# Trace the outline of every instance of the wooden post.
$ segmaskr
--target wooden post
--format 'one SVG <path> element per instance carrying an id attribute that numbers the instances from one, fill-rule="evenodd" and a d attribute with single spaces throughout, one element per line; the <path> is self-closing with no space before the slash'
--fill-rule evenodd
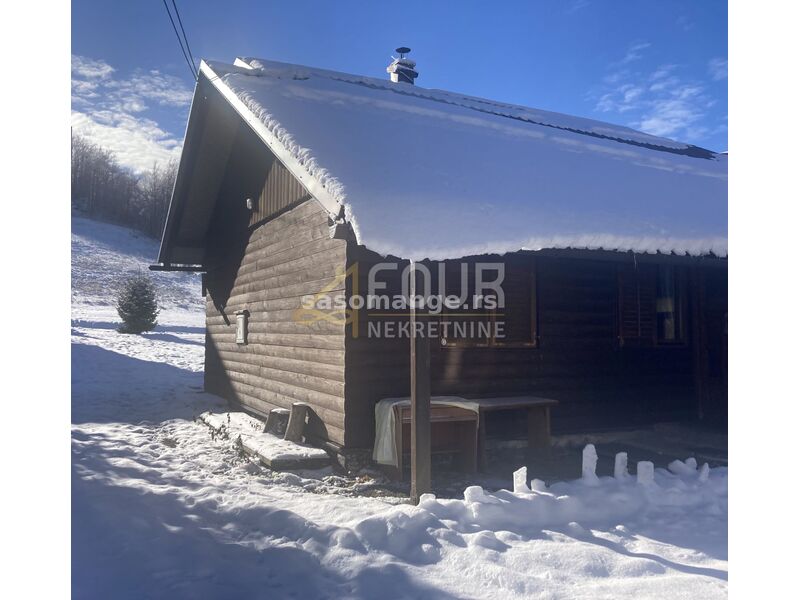
<path id="1" fill-rule="evenodd" d="M 418 312 L 414 302 L 416 294 L 416 265 L 412 262 L 409 272 L 410 278 L 409 290 L 411 299 L 410 316 L 410 379 L 411 401 L 411 499 L 414 504 L 418 503 L 421 495 L 431 491 L 431 447 L 430 424 L 430 349 L 427 334 L 427 327 L 424 322 L 418 320 Z M 423 324 L 423 332 L 417 336 L 418 322 Z"/>

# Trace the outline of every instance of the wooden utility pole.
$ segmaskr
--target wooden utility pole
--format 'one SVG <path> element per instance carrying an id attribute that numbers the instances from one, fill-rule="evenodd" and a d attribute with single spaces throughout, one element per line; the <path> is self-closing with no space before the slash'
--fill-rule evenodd
<path id="1" fill-rule="evenodd" d="M 411 327 L 410 338 L 410 379 L 411 401 L 411 498 L 413 503 L 417 504 L 421 495 L 431 491 L 431 446 L 430 423 L 430 350 L 426 324 L 419 317 L 418 310 L 414 301 L 416 296 L 416 269 L 413 261 L 410 270 L 410 323 Z M 418 323 L 423 325 L 418 333 Z"/>

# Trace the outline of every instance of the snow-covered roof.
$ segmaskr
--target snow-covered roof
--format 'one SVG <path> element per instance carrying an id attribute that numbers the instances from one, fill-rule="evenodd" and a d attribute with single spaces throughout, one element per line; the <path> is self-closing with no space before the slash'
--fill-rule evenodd
<path id="1" fill-rule="evenodd" d="M 438 259 L 530 249 L 569 248 L 727 256 L 727 156 L 611 124 L 401 83 L 245 57 L 234 64 L 203 62 L 202 71 L 296 176 L 332 214 L 342 205 L 360 243 L 379 253 L 414 259 Z"/>

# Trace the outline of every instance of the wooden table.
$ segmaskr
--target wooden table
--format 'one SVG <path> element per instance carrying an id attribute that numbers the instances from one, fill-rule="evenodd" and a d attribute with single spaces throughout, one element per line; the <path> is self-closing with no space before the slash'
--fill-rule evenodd
<path id="1" fill-rule="evenodd" d="M 459 407 L 431 404 L 430 419 L 432 427 L 432 453 L 437 453 L 458 451 L 460 469 L 466 472 L 475 472 L 477 468 L 478 444 L 478 413 Z M 410 447 L 411 406 L 397 405 L 392 408 L 395 412 L 395 444 L 398 463 L 396 467 L 388 467 L 389 475 L 398 480 L 403 480 L 403 447 Z M 435 435 L 433 433 L 433 426 L 436 426 Z"/>
<path id="2" fill-rule="evenodd" d="M 529 449 L 546 450 L 550 448 L 551 442 L 550 409 L 558 404 L 557 400 L 532 396 L 511 396 L 507 397 L 477 398 L 469 399 L 479 404 L 478 451 L 478 462 L 480 470 L 486 470 L 486 429 L 485 416 L 487 412 L 506 410 L 516 410 L 525 409 L 527 413 L 527 439 Z"/>
<path id="3" fill-rule="evenodd" d="M 558 404 L 557 400 L 532 396 L 510 396 L 508 397 L 470 398 L 469 401 L 478 404 L 478 413 L 460 407 L 431 404 L 431 425 L 438 425 L 434 436 L 432 431 L 432 453 L 458 451 L 460 469 L 466 472 L 475 472 L 477 468 L 484 471 L 486 467 L 486 414 L 493 411 L 510 410 L 525 410 L 527 414 L 527 439 L 529 449 L 546 450 L 550 448 L 551 438 L 550 409 Z M 395 412 L 395 445 L 398 462 L 397 467 L 387 466 L 386 470 L 390 476 L 398 480 L 403 480 L 403 448 L 410 448 L 411 409 L 409 405 L 397 405 L 392 408 Z"/>

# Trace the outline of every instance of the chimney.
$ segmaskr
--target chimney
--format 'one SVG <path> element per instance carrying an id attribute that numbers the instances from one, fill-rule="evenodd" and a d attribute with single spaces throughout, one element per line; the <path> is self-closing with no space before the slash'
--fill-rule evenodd
<path id="1" fill-rule="evenodd" d="M 418 77 L 418 73 L 415 69 L 416 63 L 412 60 L 404 57 L 411 51 L 409 47 L 400 47 L 395 50 L 401 56 L 398 58 L 393 58 L 392 63 L 385 69 L 390 75 L 391 81 L 396 83 L 401 82 L 414 85 L 414 79 Z"/>

